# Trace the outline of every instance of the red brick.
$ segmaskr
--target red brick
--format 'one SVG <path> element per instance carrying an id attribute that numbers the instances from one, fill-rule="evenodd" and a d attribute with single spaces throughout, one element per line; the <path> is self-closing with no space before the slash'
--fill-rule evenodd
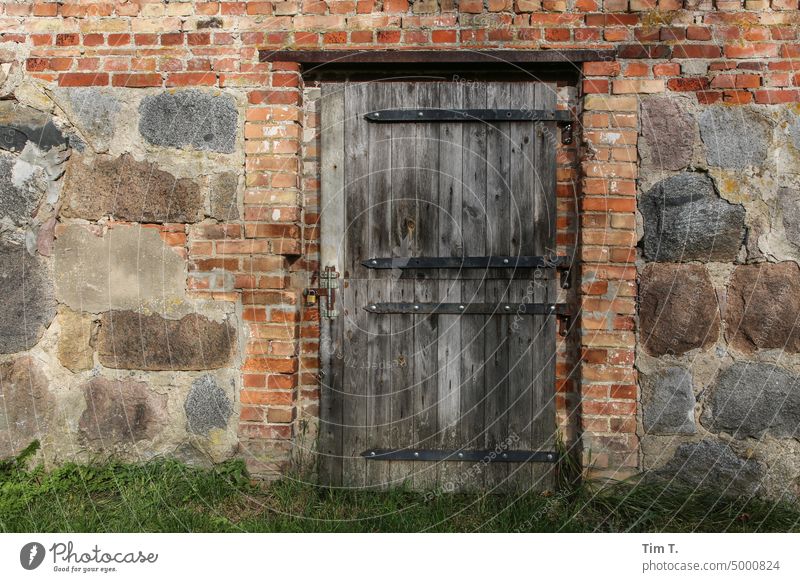
<path id="1" fill-rule="evenodd" d="M 34 72 L 39 71 L 43 71 L 47 70 L 48 66 L 48 59 L 44 58 L 28 58 L 26 61 L 26 70 Z"/>
<path id="2" fill-rule="evenodd" d="M 775 89 L 773 90 L 759 90 L 754 93 L 756 103 L 763 104 L 792 103 L 800 102 L 800 90 L 785 90 Z"/>
<path id="3" fill-rule="evenodd" d="M 56 46 L 76 46 L 80 44 L 80 34 L 71 33 L 69 34 L 57 34 L 55 41 Z"/>
<path id="4" fill-rule="evenodd" d="M 708 44 L 700 44 L 694 45 L 688 44 L 686 45 L 677 45 L 673 48 L 672 57 L 677 59 L 686 58 L 717 58 L 721 56 L 722 52 L 720 47 Z"/>
<path id="5" fill-rule="evenodd" d="M 753 94 L 747 91 L 728 90 L 723 92 L 723 103 L 741 104 L 745 104 L 753 102 L 754 98 Z"/>
<path id="6" fill-rule="evenodd" d="M 444 44 L 451 43 L 455 43 L 457 39 L 457 30 L 436 30 L 431 33 L 431 38 L 434 43 L 440 43 Z"/>
<path id="7" fill-rule="evenodd" d="M 112 75 L 112 86 L 119 87 L 160 87 L 162 84 L 162 79 L 160 74 L 153 73 L 149 74 L 143 73 L 136 73 L 132 74 L 126 73 Z"/>
<path id="8" fill-rule="evenodd" d="M 94 34 L 88 34 L 84 35 L 83 40 L 83 45 L 88 47 L 101 45 L 105 42 L 102 34 L 92 33 Z"/>
<path id="9" fill-rule="evenodd" d="M 761 43 L 754 43 L 756 44 L 728 45 L 725 48 L 725 56 L 729 58 L 740 58 L 775 57 L 779 56 L 781 47 L 777 44 Z"/>
<path id="10" fill-rule="evenodd" d="M 693 78 L 679 78 L 671 79 L 667 82 L 667 86 L 670 90 L 679 92 L 696 91 L 703 91 L 709 87 L 709 80 L 704 77 L 697 77 Z"/>
<path id="11" fill-rule="evenodd" d="M 108 42 L 107 40 L 109 46 L 123 46 L 131 44 L 131 34 L 121 34 L 117 33 L 115 34 L 109 34 L 108 37 Z"/>
<path id="12" fill-rule="evenodd" d="M 32 12 L 34 16 L 42 17 L 53 16 L 57 16 L 58 12 L 58 4 L 54 3 L 35 3 L 32 8 Z"/>
<path id="13" fill-rule="evenodd" d="M 583 81 L 583 89 L 584 93 L 609 93 L 610 83 L 608 80 L 596 79 L 591 79 Z"/>
<path id="14" fill-rule="evenodd" d="M 58 76 L 58 85 L 65 87 L 100 86 L 108 85 L 109 81 L 109 77 L 107 73 L 64 73 Z"/>
<path id="15" fill-rule="evenodd" d="M 169 73 L 167 76 L 166 87 L 189 86 L 211 86 L 215 85 L 217 81 L 216 74 L 211 72 L 207 73 L 198 72 L 196 73 Z"/>

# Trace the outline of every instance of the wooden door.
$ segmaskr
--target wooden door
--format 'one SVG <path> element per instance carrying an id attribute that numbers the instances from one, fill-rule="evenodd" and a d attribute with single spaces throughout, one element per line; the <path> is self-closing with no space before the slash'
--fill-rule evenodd
<path id="1" fill-rule="evenodd" d="M 320 480 L 336 486 L 382 488 L 404 484 L 419 489 L 548 489 L 551 485 L 555 442 L 554 383 L 557 314 L 563 306 L 555 305 L 558 280 L 555 264 L 555 149 L 557 134 L 554 85 L 528 82 L 372 82 L 323 84 L 321 104 L 322 136 L 321 264 L 341 274 L 332 317 L 321 319 L 322 388 L 319 442 Z"/>

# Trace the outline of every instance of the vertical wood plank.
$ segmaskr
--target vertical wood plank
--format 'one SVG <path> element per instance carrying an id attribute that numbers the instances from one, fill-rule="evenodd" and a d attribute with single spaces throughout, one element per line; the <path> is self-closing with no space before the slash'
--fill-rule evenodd
<path id="1" fill-rule="evenodd" d="M 366 461 L 359 455 L 369 446 L 366 440 L 367 404 L 369 377 L 366 363 L 369 338 L 367 334 L 368 315 L 363 307 L 369 299 L 367 291 L 367 271 L 359 262 L 369 256 L 368 220 L 369 184 L 369 136 L 368 125 L 362 115 L 368 111 L 367 97 L 368 85 L 361 83 L 347 83 L 345 91 L 346 110 L 344 144 L 346 199 L 346 222 L 343 226 L 346 255 L 343 270 L 343 286 L 339 294 L 341 303 L 339 319 L 345 328 L 339 356 L 344 371 L 342 425 L 342 486 L 360 488 L 365 485 Z"/>
<path id="2" fill-rule="evenodd" d="M 537 322 L 533 367 L 535 378 L 532 391 L 532 417 L 531 439 L 533 445 L 546 450 L 554 450 L 556 423 L 555 404 L 556 318 L 539 316 Z M 556 141 L 558 137 L 558 130 L 554 122 L 536 122 L 536 146 L 534 231 L 536 250 L 539 254 L 556 253 Z M 539 83 L 534 87 L 536 108 L 556 109 L 556 88 L 554 84 Z M 550 489 L 554 486 L 554 467 L 550 464 L 536 464 L 533 468 L 533 485 L 537 490 Z M 558 275 L 550 269 L 537 290 L 541 301 L 554 302 L 557 298 Z"/>
<path id="3" fill-rule="evenodd" d="M 510 187 L 509 240 L 511 255 L 535 255 L 534 197 L 536 193 L 534 179 L 535 129 L 531 123 L 511 123 L 510 128 L 510 162 L 508 178 Z M 531 414 L 534 377 L 533 361 L 531 355 L 534 348 L 534 316 L 515 314 L 510 317 L 509 333 L 508 436 L 509 449 L 531 450 L 532 446 L 531 435 Z M 509 300 L 516 304 L 540 301 L 535 292 L 535 281 L 528 280 L 528 270 L 510 273 L 515 278 L 510 283 Z M 533 470 L 530 463 L 508 465 L 508 489 L 516 491 L 530 489 Z M 510 86 L 510 107 L 528 109 L 535 109 L 533 84 L 528 83 L 517 83 Z"/>
<path id="4" fill-rule="evenodd" d="M 392 124 L 368 124 L 370 136 L 369 169 L 369 256 L 392 257 L 391 238 L 392 226 L 391 195 Z M 370 448 L 387 448 L 390 438 L 391 412 L 391 374 L 387 362 L 391 353 L 391 336 L 390 317 L 371 314 L 367 318 L 369 335 L 368 348 L 369 384 L 367 430 L 367 441 Z M 391 274 L 375 270 L 369 270 L 368 297 L 370 302 L 390 302 Z M 367 461 L 366 486 L 380 489 L 388 487 L 390 463 L 383 461 Z M 391 83 L 371 83 L 370 88 L 369 108 L 373 110 L 390 108 L 396 106 L 392 99 Z"/>
<path id="5" fill-rule="evenodd" d="M 510 154 L 510 123 L 491 124 L 487 133 L 486 150 L 486 255 L 508 254 L 511 249 L 509 231 L 511 194 L 509 190 Z M 499 313 L 490 317 L 485 338 L 484 356 L 487 360 L 486 369 L 485 443 L 487 449 L 502 448 L 508 436 L 509 350 L 508 336 L 510 319 L 507 315 Z M 508 282 L 494 277 L 506 277 L 505 273 L 487 268 L 487 276 L 493 278 L 487 285 L 487 301 L 495 303 L 508 301 Z M 487 108 L 508 107 L 510 83 L 490 83 L 487 88 Z M 497 490 L 506 488 L 509 467 L 504 463 L 493 463 L 487 467 L 486 487 Z"/>
<path id="6" fill-rule="evenodd" d="M 392 131 L 391 153 L 392 157 L 391 194 L 391 256 L 409 257 L 418 255 L 417 235 L 418 229 L 416 178 L 416 124 L 399 123 L 391 125 Z M 413 386 L 415 363 L 413 355 L 414 341 L 414 315 L 390 315 L 390 343 L 391 347 L 389 364 L 391 375 L 391 421 L 389 446 L 393 448 L 405 448 L 413 445 Z M 413 302 L 415 286 L 413 273 L 400 271 L 389 274 L 391 287 L 390 293 L 391 301 L 402 302 Z M 391 83 L 394 107 L 417 108 L 417 84 L 407 83 Z M 392 461 L 390 465 L 390 479 L 393 487 L 412 482 L 414 462 Z"/>
<path id="7" fill-rule="evenodd" d="M 344 147 L 344 125 L 345 97 L 342 83 L 323 84 L 321 95 L 321 203 L 326 216 L 321 225 L 321 264 L 340 264 L 341 235 L 344 224 L 344 186 L 345 180 Z M 318 467 L 320 483 L 337 486 L 341 484 L 341 464 L 343 438 L 342 429 L 342 402 L 341 393 L 345 368 L 335 355 L 341 347 L 343 328 L 341 320 L 320 320 L 320 352 L 322 377 L 320 397 L 320 411 L 318 443 L 319 457 Z"/>
<path id="8" fill-rule="evenodd" d="M 413 443 L 418 448 L 436 448 L 438 385 L 438 337 L 439 331 L 437 315 L 414 315 L 414 330 Z M 439 189 L 439 138 L 440 124 L 416 124 L 416 162 L 417 233 L 418 255 L 423 256 L 439 256 L 439 216 L 440 212 Z M 437 480 L 437 463 L 418 462 L 414 468 L 413 483 L 415 489 L 428 490 L 435 488 Z M 438 295 L 438 273 L 435 272 L 415 281 L 415 301 L 428 303 L 434 302 Z M 440 83 L 420 83 L 417 89 L 418 107 L 438 108 Z"/>
<path id="9" fill-rule="evenodd" d="M 468 129 L 464 123 L 441 123 L 439 127 L 440 136 L 439 147 L 439 256 L 462 256 L 464 245 L 462 233 L 462 219 L 463 190 L 462 177 L 463 165 L 462 134 Z M 438 402 L 437 411 L 438 437 L 437 447 L 444 449 L 455 449 L 460 445 L 458 432 L 460 411 L 461 383 L 460 355 L 461 351 L 461 324 L 459 315 L 439 315 L 439 334 L 437 350 L 438 364 Z M 446 279 L 441 269 L 438 285 L 438 302 L 461 302 L 461 283 L 454 278 Z M 462 108 L 461 87 L 452 83 L 441 83 L 439 91 L 440 107 Z M 458 470 L 450 461 L 439 464 L 439 487 L 447 487 L 447 483 L 454 483 L 458 476 Z"/>
<path id="10" fill-rule="evenodd" d="M 464 128 L 462 139 L 464 154 L 462 169 L 464 185 L 462 200 L 462 234 L 465 256 L 482 256 L 487 253 L 488 205 L 490 196 L 488 189 L 486 152 L 488 127 L 482 123 L 472 123 Z M 459 430 L 459 448 L 480 449 L 483 442 L 483 425 L 485 402 L 484 364 L 483 355 L 484 349 L 483 332 L 486 320 L 485 315 L 465 315 L 460 318 L 461 334 L 461 392 Z M 482 465 L 472 462 L 459 464 L 461 490 L 477 490 L 483 487 L 485 477 Z M 487 101 L 487 86 L 481 83 L 470 83 L 463 86 L 463 108 L 485 109 Z M 470 278 L 461 281 L 461 301 L 467 303 L 483 302 L 486 297 L 482 279 Z"/>

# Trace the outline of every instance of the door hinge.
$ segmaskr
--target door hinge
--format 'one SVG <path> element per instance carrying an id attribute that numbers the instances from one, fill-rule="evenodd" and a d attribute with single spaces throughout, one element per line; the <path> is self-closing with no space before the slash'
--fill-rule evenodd
<path id="1" fill-rule="evenodd" d="M 320 272 L 315 275 L 319 283 L 319 287 L 309 287 L 304 290 L 304 295 L 306 299 L 306 305 L 311 306 L 317 305 L 320 298 L 324 298 L 325 302 L 319 302 L 319 309 L 320 317 L 330 319 L 337 317 L 339 313 L 336 307 L 336 292 L 340 285 L 340 275 L 334 266 L 327 266 Z"/>

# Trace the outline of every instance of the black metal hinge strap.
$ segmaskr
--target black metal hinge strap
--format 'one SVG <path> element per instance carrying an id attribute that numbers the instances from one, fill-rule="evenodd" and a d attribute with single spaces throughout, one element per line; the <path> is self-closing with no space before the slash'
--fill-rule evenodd
<path id="1" fill-rule="evenodd" d="M 545 256 L 478 256 L 474 257 L 413 257 L 373 258 L 365 260 L 361 263 L 364 267 L 372 269 L 440 269 L 495 268 L 553 268 L 568 269 L 570 265 L 570 258 L 566 256 L 549 257 Z"/>
<path id="2" fill-rule="evenodd" d="M 567 316 L 572 313 L 568 304 L 562 303 L 553 304 L 543 303 L 419 303 L 384 302 L 382 303 L 369 303 L 363 308 L 368 312 L 378 314 L 475 314 L 502 315 L 550 315 Z"/>
<path id="3" fill-rule="evenodd" d="M 455 461 L 478 462 L 511 462 L 515 463 L 528 462 L 544 462 L 555 463 L 558 459 L 558 454 L 552 451 L 508 450 L 504 451 L 490 450 L 447 450 L 425 449 L 368 449 L 360 454 L 367 460 L 402 461 Z"/>
<path id="4" fill-rule="evenodd" d="M 489 121 L 493 122 L 506 121 L 555 121 L 565 123 L 571 121 L 571 112 L 564 110 L 503 109 L 392 109 L 369 112 L 364 115 L 366 120 L 373 122 L 474 122 Z"/>

